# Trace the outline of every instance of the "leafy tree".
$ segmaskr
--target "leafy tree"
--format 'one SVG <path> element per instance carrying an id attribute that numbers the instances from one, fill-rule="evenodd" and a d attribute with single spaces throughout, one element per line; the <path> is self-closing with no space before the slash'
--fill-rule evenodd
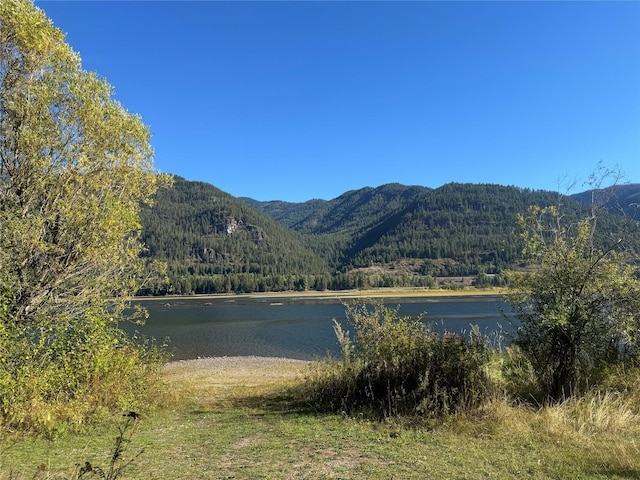
<path id="1" fill-rule="evenodd" d="M 138 240 L 140 227 L 138 212 L 140 203 L 149 203 L 160 181 L 153 169 L 149 131 L 138 116 L 129 113 L 111 97 L 111 87 L 96 75 L 82 70 L 79 57 L 64 41 L 64 34 L 54 27 L 41 11 L 25 0 L 6 0 L 0 6 L 0 283 L 12 322 L 23 324 L 65 315 L 82 315 L 91 310 L 103 308 L 105 300 L 129 294 L 138 264 L 137 259 L 141 246 Z"/>
<path id="2" fill-rule="evenodd" d="M 63 34 L 30 0 L 3 0 L 0 4 L 0 355 L 0 414 L 11 415 L 16 423 L 25 425 L 28 414 L 16 416 L 20 408 L 11 400 L 20 397 L 24 404 L 77 401 L 88 386 L 109 385 L 104 375 L 110 371 L 117 375 L 117 358 L 130 367 L 140 358 L 114 326 L 124 310 L 124 299 L 138 288 L 140 267 L 139 205 L 150 202 L 159 185 L 167 179 L 154 173 L 149 131 L 138 116 L 129 113 L 112 97 L 112 88 L 94 73 L 82 71 L 80 57 L 65 43 Z M 127 383 L 126 375 L 121 371 L 120 386 Z M 92 394 L 114 396 L 114 390 Z"/>
<path id="3" fill-rule="evenodd" d="M 544 398 L 549 401 L 559 401 L 570 395 L 578 394 L 598 379 L 598 374 L 606 371 L 606 367 L 637 357 L 638 339 L 637 334 L 640 323 L 640 287 L 637 264 L 624 248 L 627 233 L 613 238 L 597 237 L 596 232 L 599 214 L 595 207 L 584 219 L 573 222 L 562 216 L 558 207 L 532 207 L 527 215 L 518 217 L 526 252 L 533 264 L 530 271 L 515 274 L 516 293 L 506 299 L 514 308 L 520 323 L 515 341 L 531 362 Z"/>

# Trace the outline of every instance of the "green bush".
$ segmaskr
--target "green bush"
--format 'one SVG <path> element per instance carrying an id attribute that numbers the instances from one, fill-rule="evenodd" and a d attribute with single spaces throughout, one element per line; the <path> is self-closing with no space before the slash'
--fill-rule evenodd
<path id="1" fill-rule="evenodd" d="M 45 327 L 16 327 L 10 324 L 0 324 L 0 424 L 8 431 L 16 430 L 51 436 L 66 430 L 81 430 L 91 423 L 111 413 L 131 410 L 148 412 L 159 381 L 159 369 L 164 360 L 161 350 L 151 344 L 129 339 L 122 330 L 97 321 L 69 321 Z"/>
<path id="2" fill-rule="evenodd" d="M 528 403 L 538 404 L 542 402 L 543 396 L 538 384 L 536 375 L 530 362 L 525 354 L 516 346 L 512 345 L 503 349 L 492 351 L 489 373 L 496 391 L 499 391 L 505 399 L 519 403 Z"/>
<path id="3" fill-rule="evenodd" d="M 307 399 L 318 409 L 349 413 L 368 412 L 380 417 L 407 415 L 439 416 L 477 407 L 488 394 L 488 379 L 484 367 L 488 356 L 487 348 L 481 339 L 475 336 L 470 342 L 462 335 L 448 333 L 440 336 L 430 330 L 420 318 L 400 317 L 397 310 L 386 307 L 380 302 L 373 302 L 370 307 L 363 303 L 347 306 L 347 317 L 354 330 L 354 340 L 336 323 L 336 332 L 342 348 L 343 358 L 321 363 L 308 379 Z"/>

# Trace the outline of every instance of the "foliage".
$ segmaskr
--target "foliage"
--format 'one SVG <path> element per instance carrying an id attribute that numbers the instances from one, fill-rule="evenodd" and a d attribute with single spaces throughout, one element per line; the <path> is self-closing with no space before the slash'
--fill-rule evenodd
<path id="1" fill-rule="evenodd" d="M 90 423 L 103 419 L 111 412 L 133 409 L 147 411 L 155 404 L 160 367 L 165 361 L 164 353 L 150 342 L 129 338 L 122 330 L 105 325 L 101 318 L 90 320 L 85 319 L 35 327 L 21 327 L 14 324 L 5 325 L 0 340 L 0 417 L 3 428 L 53 436 L 67 430 L 84 430 Z"/>
<path id="2" fill-rule="evenodd" d="M 125 299 L 139 288 L 142 270 L 139 209 L 141 204 L 150 204 L 158 186 L 167 182 L 167 178 L 154 172 L 148 130 L 139 117 L 131 114 L 111 98 L 112 88 L 96 74 L 82 71 L 80 57 L 64 42 L 64 34 L 29 0 L 3 0 L 0 4 L 0 348 L 2 352 L 0 374 L 0 419 L 5 425 L 48 432 L 56 429 L 61 419 L 80 423 L 102 409 L 136 404 L 136 389 L 143 398 L 146 355 L 116 329 L 125 307 Z"/>
<path id="3" fill-rule="evenodd" d="M 107 301 L 125 296 L 135 288 L 135 277 L 139 269 L 139 204 L 150 201 L 163 177 L 154 174 L 148 130 L 139 117 L 129 113 L 111 97 L 111 87 L 96 75 L 82 70 L 79 57 L 64 41 L 64 37 L 39 10 L 26 0 L 2 1 L 0 9 L 0 287 L 5 307 L 14 323 L 37 322 L 60 316 L 81 316 L 88 312 L 102 311 Z"/>
<path id="4" fill-rule="evenodd" d="M 598 217 L 597 212 L 575 223 L 567 224 L 559 209 L 532 207 L 527 215 L 519 218 L 526 253 L 535 267 L 531 271 L 514 274 L 517 291 L 506 299 L 515 310 L 520 323 L 515 342 L 531 362 L 544 400 L 560 400 L 583 391 L 598 380 L 610 365 L 628 361 L 636 357 L 638 352 L 638 328 L 640 324 L 640 284 L 636 268 L 624 249 L 624 235 L 598 240 L 595 233 Z"/>
<path id="5" fill-rule="evenodd" d="M 541 396 L 536 374 L 528 357 L 520 348 L 514 345 L 511 345 L 498 352 L 497 350 L 492 356 L 493 364 L 490 369 L 496 388 L 500 390 L 505 397 L 525 404 L 536 403 Z"/>
<path id="6" fill-rule="evenodd" d="M 365 304 L 355 304 L 347 307 L 347 317 L 354 330 L 353 344 L 346 332 L 336 323 L 336 333 L 342 346 L 343 358 L 320 366 L 319 370 L 309 378 L 308 400 L 318 408 L 349 413 L 368 411 L 382 417 L 410 414 L 436 416 L 476 408 L 488 395 L 487 379 L 484 367 L 487 357 L 487 348 L 477 335 L 468 342 L 463 335 L 445 334 L 441 337 L 430 331 L 420 318 L 400 317 L 396 311 L 375 300 L 370 308 Z"/>

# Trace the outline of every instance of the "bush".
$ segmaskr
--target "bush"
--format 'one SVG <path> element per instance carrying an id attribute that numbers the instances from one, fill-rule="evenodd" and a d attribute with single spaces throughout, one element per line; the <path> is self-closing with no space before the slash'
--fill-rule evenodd
<path id="1" fill-rule="evenodd" d="M 0 346 L 0 422 L 7 431 L 18 430 L 51 436 L 66 430 L 79 430 L 111 413 L 125 410 L 148 411 L 155 395 L 154 389 L 159 379 L 159 368 L 164 361 L 159 349 L 151 344 L 131 340 L 119 329 L 95 322 L 69 322 L 62 325 L 34 328 L 1 325 Z"/>
<path id="2" fill-rule="evenodd" d="M 321 363 L 308 379 L 308 400 L 319 409 L 347 413 L 368 412 L 380 417 L 407 415 L 439 416 L 477 407 L 488 394 L 488 379 L 484 368 L 487 357 L 487 347 L 477 335 L 470 342 L 462 335 L 448 333 L 440 336 L 433 332 L 418 318 L 400 317 L 397 310 L 386 307 L 380 302 L 373 302 L 371 308 L 364 303 L 347 306 L 347 317 L 354 330 L 354 342 L 337 322 L 335 329 L 342 348 L 343 358 Z"/>

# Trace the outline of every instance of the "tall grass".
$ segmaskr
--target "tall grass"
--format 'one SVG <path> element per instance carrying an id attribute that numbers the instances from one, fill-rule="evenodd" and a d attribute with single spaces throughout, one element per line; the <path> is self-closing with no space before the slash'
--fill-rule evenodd
<path id="1" fill-rule="evenodd" d="M 339 411 L 347 414 L 366 413 L 381 417 L 404 415 L 438 416 L 476 407 L 487 397 L 488 380 L 484 366 L 488 356 L 488 351 L 481 339 L 475 337 L 468 342 L 463 335 L 447 334 L 440 336 L 433 332 L 418 318 L 399 316 L 398 310 L 384 306 L 379 300 L 371 304 L 357 303 L 346 307 L 347 318 L 354 331 L 354 339 L 336 323 L 335 329 L 342 351 L 342 359 L 330 359 L 318 365 L 307 377 L 306 401 L 320 410 Z"/>

